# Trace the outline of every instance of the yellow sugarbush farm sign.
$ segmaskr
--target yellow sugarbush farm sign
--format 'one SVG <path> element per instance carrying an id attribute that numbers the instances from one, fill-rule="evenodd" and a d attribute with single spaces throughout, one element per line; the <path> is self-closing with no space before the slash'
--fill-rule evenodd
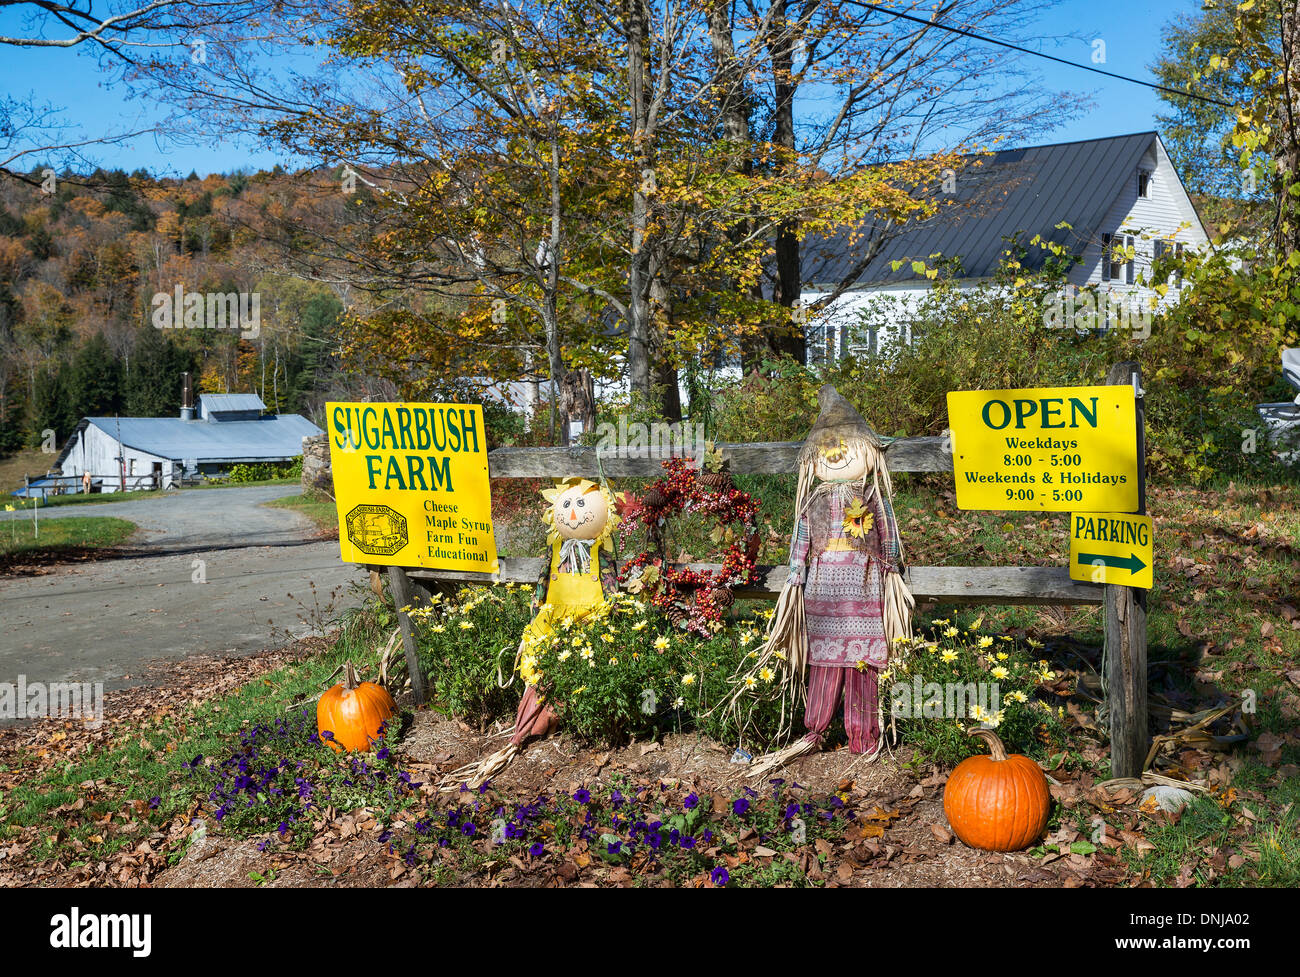
<path id="1" fill-rule="evenodd" d="M 492 519 L 483 408 L 476 405 L 401 403 L 330 403 L 325 406 L 339 522 L 341 559 L 351 562 L 489 572 L 499 570 Z"/>
<path id="2" fill-rule="evenodd" d="M 1109 512 L 1129 512 L 1137 510 L 1139 494 L 1135 395 L 1132 386 L 1108 385 L 1010 390 L 948 392 L 948 403 L 957 503 L 960 509 Z"/>

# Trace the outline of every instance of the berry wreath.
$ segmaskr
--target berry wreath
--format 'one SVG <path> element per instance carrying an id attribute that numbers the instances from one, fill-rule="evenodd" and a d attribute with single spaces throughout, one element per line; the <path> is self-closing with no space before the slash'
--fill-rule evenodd
<path id="1" fill-rule="evenodd" d="M 725 472 L 703 472 L 689 466 L 684 458 L 664 460 L 665 475 L 650 485 L 642 494 L 625 498 L 620 535 L 626 537 L 639 526 L 646 534 L 652 546 L 621 563 L 619 581 L 629 593 L 644 595 L 677 625 L 706 637 L 720 631 L 723 614 L 734 602 L 734 588 L 752 585 L 756 576 L 756 560 L 761 540 L 756 526 L 760 502 L 748 493 L 735 488 Z M 713 518 L 716 524 L 710 538 L 717 544 L 727 544 L 718 570 L 693 569 L 688 565 L 671 563 L 665 555 L 664 534 L 669 519 L 689 513 Z"/>

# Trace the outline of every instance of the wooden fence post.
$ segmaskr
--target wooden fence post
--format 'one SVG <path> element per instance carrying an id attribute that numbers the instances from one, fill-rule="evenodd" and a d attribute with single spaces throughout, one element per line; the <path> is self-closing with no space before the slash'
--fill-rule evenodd
<path id="1" fill-rule="evenodd" d="M 1148 748 L 1146 591 L 1142 589 L 1108 584 L 1104 588 L 1104 623 L 1106 655 L 1106 680 L 1112 778 L 1141 778 Z M 1132 360 L 1114 364 L 1108 375 L 1106 385 L 1134 385 L 1136 397 L 1136 426 L 1138 473 L 1138 515 L 1146 514 L 1144 408 L 1139 364 Z"/>
<path id="2" fill-rule="evenodd" d="M 425 703 L 427 696 L 426 681 L 419 662 L 417 641 L 413 625 L 409 617 L 402 609 L 413 604 L 416 599 L 416 594 L 411 580 L 404 568 L 390 565 L 387 569 L 391 592 L 396 610 L 415 703 L 419 705 Z"/>

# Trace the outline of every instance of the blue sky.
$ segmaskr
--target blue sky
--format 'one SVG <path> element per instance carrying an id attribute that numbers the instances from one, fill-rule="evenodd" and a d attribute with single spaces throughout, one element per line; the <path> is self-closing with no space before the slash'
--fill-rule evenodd
<path id="1" fill-rule="evenodd" d="M 1147 67 L 1159 53 L 1161 29 L 1172 17 L 1200 10 L 1200 0 L 1160 0 L 1143 4 L 1129 0 L 1065 0 L 1040 14 L 1035 25 L 1040 50 L 1080 64 L 1091 64 L 1093 38 L 1105 41 L 1105 69 L 1136 78 L 1154 80 Z M 33 92 L 38 100 L 64 108 L 63 117 L 83 137 L 140 128 L 162 116 L 147 103 L 127 100 L 120 91 L 106 87 L 94 59 L 64 49 L 6 49 L 0 59 L 0 92 L 19 99 Z M 1053 89 L 1077 92 L 1095 103 L 1088 111 L 1043 138 L 1043 142 L 1094 138 L 1155 128 L 1155 114 L 1161 110 L 1157 94 L 1152 90 L 1045 61 L 1038 61 L 1045 83 Z M 291 166 L 292 161 L 214 137 L 212 146 L 158 144 L 152 137 L 120 145 L 91 148 L 95 161 L 130 171 L 140 166 L 160 174 L 175 175 L 267 168 L 279 161 Z M 0 15 L 0 32 L 18 31 L 15 14 Z M 1080 34 L 1080 40 L 1053 40 L 1067 34 Z"/>

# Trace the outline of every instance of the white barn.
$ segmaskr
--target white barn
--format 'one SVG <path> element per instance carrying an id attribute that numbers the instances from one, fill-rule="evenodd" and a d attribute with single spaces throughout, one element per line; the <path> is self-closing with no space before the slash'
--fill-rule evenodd
<path id="1" fill-rule="evenodd" d="M 1150 299 L 1151 265 L 1164 249 L 1205 248 L 1210 240 L 1157 132 L 1153 132 L 1003 151 L 988 157 L 971 157 L 967 167 L 951 175 L 956 203 L 931 220 L 881 234 L 869 226 L 825 240 L 809 242 L 804 254 L 802 303 L 810 308 L 849 280 L 853 284 L 811 317 L 807 329 L 810 360 L 885 349 L 889 344 L 913 340 L 909 311 L 930 288 L 929 281 L 912 270 L 913 259 L 935 265 L 935 254 L 960 260 L 959 288 L 990 283 L 1011 235 L 1028 249 L 1027 265 L 1039 265 L 1045 252 L 1029 243 L 1036 234 L 1081 257 L 1068 279 L 1076 288 L 1092 287 L 1129 307 Z M 1112 252 L 1117 245 L 1126 249 L 1121 256 Z"/>
<path id="2" fill-rule="evenodd" d="M 69 491 L 79 491 L 82 474 L 89 471 L 97 491 L 108 492 L 177 487 L 183 477 L 225 474 L 233 464 L 283 462 L 302 454 L 302 438 L 323 433 L 315 424 L 298 414 L 268 414 L 262 400 L 254 394 L 201 394 L 197 408 L 183 407 L 178 418 L 84 417 L 66 443 L 55 465 Z"/>

